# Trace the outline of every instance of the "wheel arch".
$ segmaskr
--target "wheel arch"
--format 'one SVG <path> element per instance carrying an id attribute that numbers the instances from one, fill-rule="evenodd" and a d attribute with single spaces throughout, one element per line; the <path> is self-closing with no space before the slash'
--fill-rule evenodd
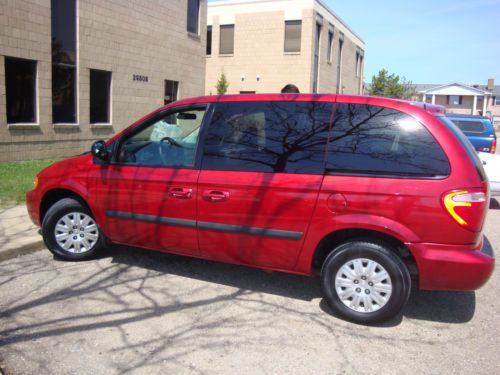
<path id="1" fill-rule="evenodd" d="M 369 229 L 351 228 L 353 229 L 342 229 L 331 232 L 322 238 L 319 242 L 313 254 L 311 268 L 312 274 L 319 274 L 322 266 L 329 254 L 338 246 L 343 243 L 353 240 L 362 240 L 375 242 L 386 246 L 403 260 L 413 278 L 418 278 L 418 271 L 416 261 L 414 257 L 406 245 L 399 239 L 386 233 Z"/>
<path id="2" fill-rule="evenodd" d="M 51 189 L 45 192 L 41 200 L 40 209 L 40 223 L 42 223 L 45 216 L 47 212 L 53 204 L 65 198 L 71 198 L 76 200 L 86 207 L 93 215 L 92 209 L 83 197 L 78 193 L 70 189 L 64 188 L 54 188 L 56 189 Z"/>

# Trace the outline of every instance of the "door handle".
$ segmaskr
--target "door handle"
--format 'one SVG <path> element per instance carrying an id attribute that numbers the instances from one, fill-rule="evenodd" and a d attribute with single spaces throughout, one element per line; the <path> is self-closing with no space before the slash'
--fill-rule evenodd
<path id="1" fill-rule="evenodd" d="M 193 189 L 189 188 L 172 187 L 168 189 L 168 196 L 173 198 L 182 199 L 187 199 L 191 198 L 192 194 L 192 190 Z"/>
<path id="2" fill-rule="evenodd" d="M 204 191 L 203 194 L 203 198 L 208 201 L 213 202 L 217 202 L 226 201 L 229 197 L 229 192 L 224 191 L 210 190 L 208 191 Z"/>

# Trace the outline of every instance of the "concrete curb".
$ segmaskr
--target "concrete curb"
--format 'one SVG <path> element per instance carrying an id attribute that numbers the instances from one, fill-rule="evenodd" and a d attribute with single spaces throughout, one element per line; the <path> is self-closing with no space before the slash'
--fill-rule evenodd
<path id="1" fill-rule="evenodd" d="M 41 250 L 46 249 L 44 241 L 40 239 L 40 240 L 14 249 L 2 250 L 0 253 L 0 262 L 2 262 L 14 258 L 32 253 Z"/>

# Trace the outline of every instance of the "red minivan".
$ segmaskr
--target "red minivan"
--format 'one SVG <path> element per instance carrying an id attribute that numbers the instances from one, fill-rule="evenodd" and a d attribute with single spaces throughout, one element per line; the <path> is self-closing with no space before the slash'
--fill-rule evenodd
<path id="1" fill-rule="evenodd" d="M 482 229 L 489 203 L 488 182 L 476 153 L 460 130 L 443 115 L 440 107 L 376 97 L 296 94 L 261 94 L 199 97 L 175 102 L 144 117 L 108 141 L 96 141 L 89 153 L 55 163 L 37 175 L 34 190 L 27 194 L 28 211 L 33 221 L 40 226 L 48 249 L 59 257 L 71 260 L 89 259 L 109 243 L 126 245 L 303 275 L 320 275 L 325 298 L 335 312 L 349 321 L 371 323 L 388 319 L 399 313 L 409 297 L 412 284 L 424 290 L 466 291 L 481 288 L 494 270 L 494 257 L 484 251 Z"/>

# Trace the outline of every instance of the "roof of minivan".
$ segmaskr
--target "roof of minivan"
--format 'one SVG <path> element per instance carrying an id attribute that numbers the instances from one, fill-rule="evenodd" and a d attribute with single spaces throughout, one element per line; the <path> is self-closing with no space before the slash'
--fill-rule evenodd
<path id="1" fill-rule="evenodd" d="M 288 101 L 336 101 L 338 102 L 343 101 L 348 102 L 352 100 L 356 102 L 360 100 L 385 102 L 386 103 L 396 103 L 414 106 L 425 110 L 435 115 L 440 114 L 444 114 L 444 106 L 420 102 L 408 101 L 409 100 L 391 98 L 374 96 L 358 95 L 321 94 L 305 93 L 260 93 L 258 94 L 238 94 L 220 95 L 202 96 L 183 99 L 169 104 L 168 106 L 198 103 L 229 102 L 258 101 L 264 101 L 268 100 L 275 101 L 283 100 Z"/>

